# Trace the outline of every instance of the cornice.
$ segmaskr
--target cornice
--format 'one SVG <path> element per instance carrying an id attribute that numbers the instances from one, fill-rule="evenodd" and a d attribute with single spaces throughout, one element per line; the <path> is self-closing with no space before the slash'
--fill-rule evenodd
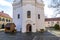
<path id="1" fill-rule="evenodd" d="M 13 4 L 13 6 L 18 5 L 22 4 L 20 3 L 22 2 L 13 2 L 12 6 Z"/>
<path id="2" fill-rule="evenodd" d="M 42 8 L 44 7 L 44 4 L 42 3 L 34 2 L 36 3 L 32 2 L 28 2 L 24 3 L 20 2 L 15 2 L 11 5 L 15 6 L 19 5 L 23 6 L 27 4 L 31 4 L 37 7 Z"/>

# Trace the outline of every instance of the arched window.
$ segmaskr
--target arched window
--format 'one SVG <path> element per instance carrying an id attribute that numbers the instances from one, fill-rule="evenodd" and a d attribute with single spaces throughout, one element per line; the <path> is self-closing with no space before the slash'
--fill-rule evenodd
<path id="1" fill-rule="evenodd" d="M 31 12 L 29 11 L 27 11 L 27 18 L 31 18 Z"/>
<path id="2" fill-rule="evenodd" d="M 40 14 L 38 14 L 38 19 L 40 19 Z"/>
<path id="3" fill-rule="evenodd" d="M 18 20 L 20 18 L 20 14 L 18 14 Z"/>
<path id="4" fill-rule="evenodd" d="M 3 19 L 2 17 L 2 21 L 5 21 L 4 17 Z"/>
<path id="5" fill-rule="evenodd" d="M 10 23 L 10 20 L 9 21 Z"/>
<path id="6" fill-rule="evenodd" d="M 8 22 L 8 19 L 6 19 L 6 22 Z"/>
<path id="7" fill-rule="evenodd" d="M 1 22 L 1 17 L 0 20 Z"/>
<path id="8" fill-rule="evenodd" d="M 57 24 L 59 24 L 59 21 L 57 21 Z"/>

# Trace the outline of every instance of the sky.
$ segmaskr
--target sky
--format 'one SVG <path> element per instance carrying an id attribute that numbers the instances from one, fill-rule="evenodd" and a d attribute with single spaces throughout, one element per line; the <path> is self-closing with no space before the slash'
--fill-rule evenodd
<path id="1" fill-rule="evenodd" d="M 13 0 L 0 0 L 0 11 L 3 11 L 8 14 L 12 17 L 13 17 L 13 11 L 12 7 L 13 9 L 12 4 Z M 54 9 L 52 8 L 48 8 L 47 4 L 48 5 L 49 5 L 51 0 L 47 1 L 48 0 L 43 0 L 45 5 L 44 10 L 45 16 L 49 17 L 49 18 L 53 16 L 54 15 L 53 12 L 54 14 Z"/>
<path id="2" fill-rule="evenodd" d="M 10 4 L 14 1 L 12 0 L 0 0 L 0 11 L 4 11 L 4 13 L 6 13 L 10 15 L 12 17 L 13 17 L 13 13 L 11 12 L 13 12 L 12 8 L 12 4 Z"/>

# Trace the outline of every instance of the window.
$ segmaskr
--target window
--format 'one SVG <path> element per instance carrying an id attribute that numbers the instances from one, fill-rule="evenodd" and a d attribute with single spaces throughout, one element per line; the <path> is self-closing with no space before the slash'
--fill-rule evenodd
<path id="1" fill-rule="evenodd" d="M 40 14 L 38 14 L 38 19 L 40 19 Z"/>
<path id="2" fill-rule="evenodd" d="M 20 18 L 20 14 L 18 14 L 18 20 Z"/>
<path id="3" fill-rule="evenodd" d="M 52 27 L 54 25 L 54 21 L 52 21 L 51 23 Z"/>
<path id="4" fill-rule="evenodd" d="M 53 24 L 54 24 L 53 20 L 52 23 Z"/>
<path id="5" fill-rule="evenodd" d="M 9 21 L 10 23 L 10 20 Z"/>
<path id="6" fill-rule="evenodd" d="M 6 22 L 8 22 L 8 19 L 6 19 Z"/>
<path id="7" fill-rule="evenodd" d="M 5 21 L 4 17 L 3 19 L 2 17 L 2 21 Z"/>
<path id="8" fill-rule="evenodd" d="M 50 24 L 50 22 L 47 23 Z"/>
<path id="9" fill-rule="evenodd" d="M 57 24 L 59 24 L 59 21 L 57 21 Z"/>
<path id="10" fill-rule="evenodd" d="M 0 20 L 1 22 L 1 17 Z"/>
<path id="11" fill-rule="evenodd" d="M 31 12 L 29 11 L 27 11 L 27 18 L 31 18 Z"/>

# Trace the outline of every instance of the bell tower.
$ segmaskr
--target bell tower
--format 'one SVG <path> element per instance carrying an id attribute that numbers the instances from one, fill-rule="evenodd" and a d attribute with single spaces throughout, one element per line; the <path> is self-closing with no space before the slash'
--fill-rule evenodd
<path id="1" fill-rule="evenodd" d="M 13 5 L 13 22 L 14 22 L 16 26 L 16 30 L 18 31 L 27 32 L 36 32 L 37 30 L 40 31 L 40 29 L 44 29 L 45 28 L 44 25 L 44 19 L 45 21 L 44 16 L 44 8 L 43 1 L 41 0 L 14 0 Z"/>
<path id="2" fill-rule="evenodd" d="M 22 0 L 14 0 L 12 5 L 13 7 L 13 22 L 14 22 L 16 26 L 16 30 L 19 31 L 23 30 L 22 29 L 22 6 L 21 8 L 22 4 Z M 17 20 L 18 20 L 18 21 L 17 22 Z"/>

